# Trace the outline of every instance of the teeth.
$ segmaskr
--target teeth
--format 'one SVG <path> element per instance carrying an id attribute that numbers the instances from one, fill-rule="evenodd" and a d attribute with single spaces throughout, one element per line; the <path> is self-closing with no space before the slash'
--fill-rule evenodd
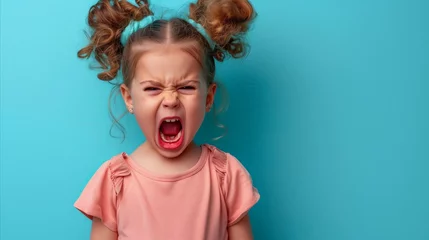
<path id="1" fill-rule="evenodd" d="M 161 138 L 164 142 L 171 143 L 177 142 L 180 139 L 182 132 L 181 130 L 176 136 L 169 137 L 165 136 L 161 131 L 160 134 Z"/>
<path id="2" fill-rule="evenodd" d="M 179 119 L 166 119 L 165 122 L 174 122 L 179 121 Z"/>

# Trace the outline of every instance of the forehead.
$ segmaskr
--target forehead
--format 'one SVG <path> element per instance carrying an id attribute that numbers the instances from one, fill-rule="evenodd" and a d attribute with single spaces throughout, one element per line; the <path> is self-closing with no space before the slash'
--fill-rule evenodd
<path id="1" fill-rule="evenodd" d="M 182 80 L 198 80 L 203 70 L 200 59 L 201 57 L 197 51 L 197 49 L 191 44 L 182 43 L 178 44 L 167 44 L 148 43 L 142 44 L 139 50 L 142 52 L 137 61 L 135 72 L 135 78 L 137 81 L 150 80 L 165 82 L 176 82 Z"/>

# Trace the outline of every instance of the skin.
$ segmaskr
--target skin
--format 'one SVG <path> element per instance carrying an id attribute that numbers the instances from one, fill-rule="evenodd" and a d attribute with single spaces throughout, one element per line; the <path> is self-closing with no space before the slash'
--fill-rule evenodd
<path id="1" fill-rule="evenodd" d="M 203 122 L 205 113 L 209 111 L 213 103 L 216 90 L 216 84 L 208 85 L 203 77 L 201 64 L 192 56 L 182 49 L 186 44 L 167 44 L 145 43 L 145 52 L 139 60 L 136 67 L 135 76 L 130 86 L 121 85 L 121 93 L 127 108 L 132 110 L 137 122 L 147 140 L 131 154 L 131 158 L 146 169 L 155 173 L 172 174 L 184 171 L 192 167 L 197 162 L 202 150 L 192 140 Z M 163 118 L 173 116 L 180 117 L 184 134 L 184 142 L 179 148 L 172 150 L 162 148 L 158 142 L 159 127 Z M 249 217 L 246 215 L 242 220 L 228 229 L 230 240 L 253 240 Z M 111 231 L 98 219 L 94 219 L 92 225 L 91 240 L 117 240 L 117 233 Z"/>

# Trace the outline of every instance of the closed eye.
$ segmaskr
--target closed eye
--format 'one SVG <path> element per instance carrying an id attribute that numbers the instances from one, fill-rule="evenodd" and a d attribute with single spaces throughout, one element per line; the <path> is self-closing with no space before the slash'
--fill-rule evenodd
<path id="1" fill-rule="evenodd" d="M 187 90 L 193 90 L 196 88 L 192 86 L 183 86 L 185 87 L 181 87 L 180 89 Z"/>
<path id="2" fill-rule="evenodd" d="M 146 87 L 148 88 L 144 88 L 144 91 L 156 91 L 161 89 L 154 87 Z"/>

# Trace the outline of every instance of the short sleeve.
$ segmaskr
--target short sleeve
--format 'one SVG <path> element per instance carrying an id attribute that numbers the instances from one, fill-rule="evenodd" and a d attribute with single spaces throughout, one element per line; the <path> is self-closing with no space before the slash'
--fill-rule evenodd
<path id="1" fill-rule="evenodd" d="M 245 168 L 233 155 L 227 154 L 227 160 L 226 173 L 224 185 L 225 190 L 226 194 L 226 201 L 228 212 L 228 227 L 240 221 L 243 216 L 259 201 L 260 195 L 257 189 L 253 185 L 251 176 Z"/>
<path id="2" fill-rule="evenodd" d="M 81 194 L 73 206 L 76 208 L 91 220 L 95 217 L 101 219 L 105 226 L 113 231 L 117 231 L 117 221 L 116 217 L 117 201 L 117 195 L 122 187 L 123 177 L 129 174 L 129 172 L 124 164 L 124 160 L 120 158 L 112 159 L 102 164 L 92 177 L 83 190 Z"/>

